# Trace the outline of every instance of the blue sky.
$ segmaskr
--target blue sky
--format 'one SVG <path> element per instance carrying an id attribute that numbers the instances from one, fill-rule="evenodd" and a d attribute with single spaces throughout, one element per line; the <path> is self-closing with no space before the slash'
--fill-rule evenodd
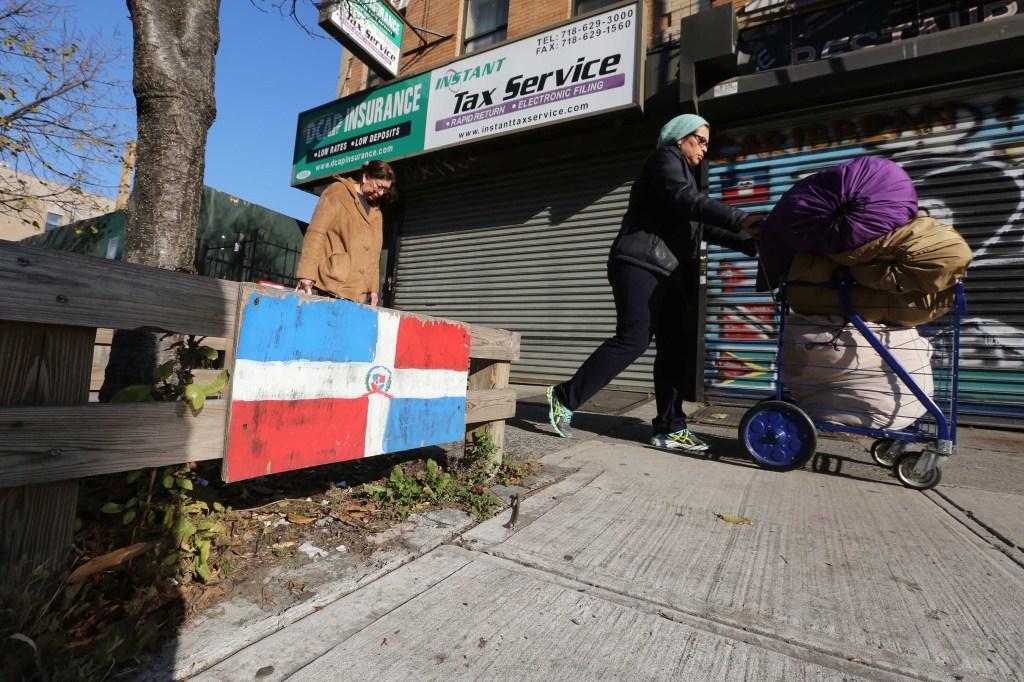
<path id="1" fill-rule="evenodd" d="M 205 184 L 251 202 L 308 222 L 317 197 L 288 185 L 298 113 L 334 100 L 342 46 L 316 27 L 317 12 L 308 0 L 299 0 L 302 17 L 319 37 L 312 38 L 290 18 L 262 12 L 247 0 L 222 0 L 220 16 L 221 41 L 217 56 L 216 75 L 217 117 L 207 140 Z M 125 53 L 129 56 L 118 76 L 130 83 L 132 28 L 125 0 L 61 0 L 61 4 L 73 9 L 73 16 L 80 29 L 87 33 L 97 31 L 109 37 L 116 30 Z M 125 102 L 134 108 L 134 99 L 129 86 Z M 111 183 L 116 186 L 117 171 L 113 171 Z"/>

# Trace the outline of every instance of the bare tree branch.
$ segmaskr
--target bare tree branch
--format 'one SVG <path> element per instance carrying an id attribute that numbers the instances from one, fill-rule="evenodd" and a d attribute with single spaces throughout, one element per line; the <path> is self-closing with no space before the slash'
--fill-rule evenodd
<path id="1" fill-rule="evenodd" d="M 288 17 L 309 36 L 319 40 L 328 38 L 319 29 L 316 24 L 310 25 L 300 17 L 300 7 L 308 7 L 315 10 L 318 4 L 318 0 L 250 0 L 251 4 L 260 11 L 268 14 L 276 13 L 283 17 Z"/>
<path id="2" fill-rule="evenodd" d="M 0 0 L 0 164 L 11 171 L 0 180 L 0 213 L 17 214 L 34 201 L 46 200 L 69 212 L 83 192 L 102 194 L 114 189 L 110 170 L 120 165 L 123 145 L 134 136 L 130 117 L 125 116 L 127 85 L 109 76 L 121 55 L 113 47 L 118 36 L 85 35 L 73 25 L 69 8 L 49 0 Z M 19 173 L 37 177 L 42 183 L 18 182 Z"/>

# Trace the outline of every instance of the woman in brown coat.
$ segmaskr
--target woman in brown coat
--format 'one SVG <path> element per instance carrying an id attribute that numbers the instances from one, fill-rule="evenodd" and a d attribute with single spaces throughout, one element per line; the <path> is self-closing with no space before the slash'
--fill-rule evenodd
<path id="1" fill-rule="evenodd" d="M 393 201 L 395 194 L 395 173 L 387 163 L 372 160 L 362 167 L 359 179 L 339 178 L 324 190 L 315 208 L 304 238 L 300 260 L 296 272 L 299 279 L 298 289 L 306 293 L 314 292 L 377 306 L 379 282 L 379 263 L 383 239 L 380 203 Z"/>

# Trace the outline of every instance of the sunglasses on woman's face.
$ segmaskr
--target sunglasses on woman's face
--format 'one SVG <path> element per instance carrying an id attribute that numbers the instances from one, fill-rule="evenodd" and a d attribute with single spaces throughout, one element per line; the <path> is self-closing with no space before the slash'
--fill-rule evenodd
<path id="1" fill-rule="evenodd" d="M 700 135 L 695 133 L 691 133 L 691 136 L 695 139 L 699 146 L 704 149 L 708 149 L 709 141 L 708 139 Z"/>

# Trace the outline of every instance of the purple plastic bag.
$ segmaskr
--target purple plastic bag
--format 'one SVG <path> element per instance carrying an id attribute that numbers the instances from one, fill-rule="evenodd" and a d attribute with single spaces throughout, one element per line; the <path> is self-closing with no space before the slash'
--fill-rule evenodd
<path id="1" fill-rule="evenodd" d="M 797 252 L 837 253 L 854 249 L 910 222 L 918 213 L 917 195 L 910 178 L 904 170 L 894 162 L 877 157 L 863 156 L 823 170 L 800 180 L 784 193 L 765 221 L 759 247 L 762 269 L 758 277 L 757 290 L 775 288 Z"/>

